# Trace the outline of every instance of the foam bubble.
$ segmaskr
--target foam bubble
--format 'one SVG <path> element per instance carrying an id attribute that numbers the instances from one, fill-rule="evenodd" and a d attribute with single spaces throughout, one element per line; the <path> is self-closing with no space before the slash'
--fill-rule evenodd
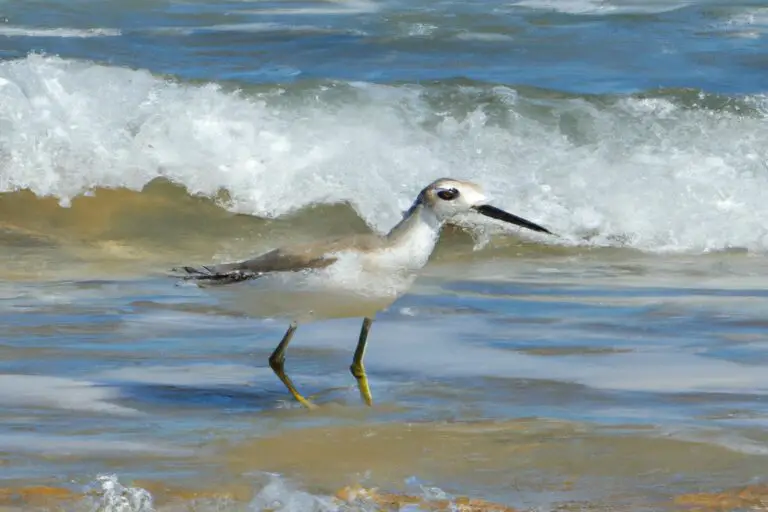
<path id="1" fill-rule="evenodd" d="M 121 36 L 122 32 L 118 29 L 108 28 L 96 28 L 82 29 L 62 27 L 52 28 L 26 27 L 24 26 L 0 25 L 0 36 L 19 37 L 49 37 L 72 38 L 111 37 Z"/>
<path id="2" fill-rule="evenodd" d="M 116 475 L 99 475 L 96 480 L 91 486 L 91 493 L 96 495 L 94 506 L 94 510 L 106 512 L 154 512 L 153 499 L 149 492 L 139 487 L 127 487 L 120 484 Z"/>
<path id="3" fill-rule="evenodd" d="M 308 493 L 295 487 L 277 475 L 270 474 L 268 481 L 253 498 L 249 505 L 250 510 L 273 510 L 277 512 L 330 512 L 340 510 L 339 505 L 332 498 Z"/>
<path id="4" fill-rule="evenodd" d="M 429 23 L 408 23 L 402 25 L 402 32 L 406 35 L 410 37 L 428 37 L 435 33 L 439 26 Z"/>
<path id="5" fill-rule="evenodd" d="M 279 88 L 248 94 L 226 91 L 215 85 L 192 86 L 161 80 L 148 73 L 32 54 L 23 60 L 0 62 L 0 191 L 28 188 L 38 194 L 58 197 L 63 203 L 97 186 L 139 189 L 158 177 L 184 185 L 193 194 L 215 197 L 225 188 L 231 199 L 225 206 L 233 211 L 267 217 L 281 216 L 312 204 L 347 202 L 377 231 L 389 230 L 424 185 L 441 176 L 468 178 L 483 184 L 498 206 L 542 224 L 563 236 L 557 239 L 520 231 L 521 235 L 548 243 L 626 246 L 649 251 L 705 251 L 744 248 L 757 251 L 768 250 L 768 205 L 763 192 L 768 186 L 764 149 L 768 141 L 765 97 L 744 97 L 735 108 L 715 110 L 706 107 L 706 96 L 693 103 L 671 97 L 543 100 L 504 87 L 449 85 L 431 87 L 333 83 L 287 90 Z"/>
<path id="6" fill-rule="evenodd" d="M 245 510 L 253 511 L 298 512 L 363 512 L 381 508 L 369 495 L 367 491 L 353 492 L 345 499 L 325 495 L 312 493 L 302 489 L 289 480 L 276 473 L 253 473 L 256 492 Z M 93 498 L 86 500 L 91 506 L 91 510 L 98 510 L 104 512 L 154 512 L 154 497 L 146 490 L 140 487 L 131 487 L 120 483 L 117 474 L 104 474 L 99 476 L 84 489 L 85 493 Z M 437 487 L 418 486 L 423 503 L 407 503 L 399 510 L 416 512 L 435 509 L 428 503 L 432 500 L 454 500 L 452 496 Z M 221 510 L 222 503 L 207 503 L 200 499 L 194 503 L 194 510 Z M 416 487 L 418 482 L 409 482 L 409 487 Z M 453 505 L 452 509 L 457 507 L 461 505 Z"/>

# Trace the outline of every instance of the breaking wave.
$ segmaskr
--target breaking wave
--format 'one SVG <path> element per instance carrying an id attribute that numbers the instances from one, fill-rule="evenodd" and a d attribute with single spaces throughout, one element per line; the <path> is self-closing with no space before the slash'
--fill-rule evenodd
<path id="1" fill-rule="evenodd" d="M 347 204 L 356 214 L 327 219 L 349 225 L 357 216 L 372 229 L 382 231 L 393 225 L 423 185 L 443 175 L 481 182 L 498 205 L 547 226 L 564 236 L 542 243 L 629 247 L 652 252 L 675 251 L 703 252 L 738 248 L 761 252 L 768 249 L 768 194 L 766 100 L 763 96 L 728 97 L 687 90 L 663 91 L 633 96 L 576 96 L 545 90 L 463 81 L 392 85 L 338 82 L 317 82 L 236 90 L 224 84 L 187 84 L 135 70 L 35 54 L 0 65 L 0 208 L 7 224 L 26 211 L 49 209 L 55 217 L 75 201 L 112 190 L 145 192 L 160 181 L 176 185 L 165 190 L 176 206 L 156 212 L 158 223 L 185 201 L 198 224 L 210 214 L 241 213 L 271 220 L 321 205 Z M 121 209 L 121 218 L 139 215 L 146 226 L 146 209 Z M 99 216 L 83 206 L 82 223 Z"/>

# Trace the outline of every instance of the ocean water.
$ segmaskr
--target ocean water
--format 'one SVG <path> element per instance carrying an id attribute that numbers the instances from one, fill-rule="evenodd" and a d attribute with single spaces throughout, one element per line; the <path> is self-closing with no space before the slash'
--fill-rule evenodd
<path id="1" fill-rule="evenodd" d="M 681 495 L 761 483 L 768 461 L 768 77 L 765 72 L 768 4 L 761 1 L 588 0 L 378 1 L 0 0 L 0 489 L 0 507 L 27 510 L 33 486 L 46 486 L 48 505 L 100 511 L 199 510 L 376 510 L 372 502 L 333 498 L 339 489 L 355 485 L 421 497 L 401 510 L 431 510 L 435 499 L 468 496 L 526 510 L 668 510 Z M 348 370 L 361 319 L 337 319 L 301 325 L 287 354 L 287 370 L 299 388 L 322 406 L 314 412 L 296 406 L 266 362 L 288 325 L 274 314 L 246 316 L 229 311 L 203 290 L 178 284 L 166 274 L 172 266 L 245 258 L 278 245 L 345 233 L 386 232 L 426 183 L 445 175 L 481 183 L 497 205 L 553 229 L 558 238 L 484 227 L 448 226 L 432 259 L 408 294 L 376 316 L 366 360 L 375 404 L 363 406 Z M 281 303 L 267 293 L 254 309 L 272 310 Z"/>

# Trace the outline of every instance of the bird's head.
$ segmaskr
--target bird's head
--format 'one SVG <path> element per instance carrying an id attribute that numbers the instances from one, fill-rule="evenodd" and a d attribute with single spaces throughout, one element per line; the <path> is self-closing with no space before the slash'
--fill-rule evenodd
<path id="1" fill-rule="evenodd" d="M 421 191 L 418 201 L 427 208 L 433 212 L 440 221 L 447 221 L 456 216 L 462 214 L 476 212 L 487 217 L 499 220 L 535 231 L 552 234 L 549 230 L 537 224 L 488 204 L 486 196 L 480 186 L 472 182 L 445 178 L 441 178 L 431 183 Z"/>

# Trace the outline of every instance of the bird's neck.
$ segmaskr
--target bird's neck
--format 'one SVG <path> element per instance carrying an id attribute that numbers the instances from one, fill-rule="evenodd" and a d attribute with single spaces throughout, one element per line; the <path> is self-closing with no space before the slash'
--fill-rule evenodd
<path id="1" fill-rule="evenodd" d="M 443 223 L 432 211 L 417 201 L 406 213 L 401 221 L 391 229 L 386 238 L 391 251 L 398 254 L 401 266 L 415 270 L 425 266 L 437 242 Z"/>

